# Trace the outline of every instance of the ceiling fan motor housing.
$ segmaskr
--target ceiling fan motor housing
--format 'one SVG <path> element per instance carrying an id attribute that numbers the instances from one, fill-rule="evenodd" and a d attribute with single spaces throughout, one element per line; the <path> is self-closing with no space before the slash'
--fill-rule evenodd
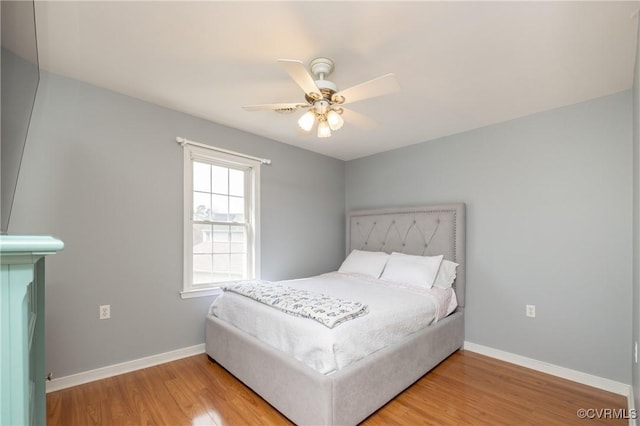
<path id="1" fill-rule="evenodd" d="M 331 100 L 332 95 L 337 92 L 337 85 L 331 81 L 327 80 L 326 77 L 332 73 L 334 69 L 334 64 L 332 60 L 328 58 L 321 57 L 311 60 L 309 67 L 311 72 L 316 78 L 315 83 L 321 93 L 322 97 L 328 100 Z"/>

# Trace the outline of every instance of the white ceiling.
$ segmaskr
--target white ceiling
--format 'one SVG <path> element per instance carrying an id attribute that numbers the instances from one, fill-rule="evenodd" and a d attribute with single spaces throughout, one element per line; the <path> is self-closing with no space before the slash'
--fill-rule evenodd
<path id="1" fill-rule="evenodd" d="M 75 2 L 37 2 L 36 9 L 40 63 L 42 68 L 173 109 L 333 157 L 348 160 L 611 94 L 632 87 L 639 2 L 240 2 Z M 347 124 L 329 139 L 300 135 L 295 121 L 302 111 L 287 116 L 270 111 L 246 112 L 241 105 L 303 101 L 303 92 L 276 61 L 281 58 L 308 61 L 320 55 L 333 58 L 337 66 L 331 78 L 340 90 L 389 72 L 395 73 L 402 89 L 398 93 L 355 103 L 350 108 L 380 122 L 374 130 Z"/>

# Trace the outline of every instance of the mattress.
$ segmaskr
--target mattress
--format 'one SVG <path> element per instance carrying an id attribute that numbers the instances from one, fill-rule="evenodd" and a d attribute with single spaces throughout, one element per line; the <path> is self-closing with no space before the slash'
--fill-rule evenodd
<path id="1" fill-rule="evenodd" d="M 218 317 L 275 348 L 288 354 L 322 374 L 330 374 L 380 349 L 432 324 L 455 309 L 455 294 L 452 289 L 444 290 L 436 288 L 419 292 L 405 288 L 399 284 L 375 279 L 359 275 L 334 272 L 313 277 L 279 282 L 285 285 L 346 300 L 363 303 L 368 306 L 368 314 L 345 322 L 331 329 L 311 319 L 296 317 L 232 292 L 225 292 L 212 303 L 208 315 Z"/>

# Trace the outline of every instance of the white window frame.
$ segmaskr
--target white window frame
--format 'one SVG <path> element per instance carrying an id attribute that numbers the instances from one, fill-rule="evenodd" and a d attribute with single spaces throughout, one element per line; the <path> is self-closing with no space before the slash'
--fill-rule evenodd
<path id="1" fill-rule="evenodd" d="M 260 188 L 260 166 L 262 162 L 266 161 L 220 149 L 201 144 L 191 142 L 183 144 L 184 150 L 184 172 L 183 239 L 183 287 L 181 294 L 182 299 L 197 297 L 215 295 L 220 293 L 220 283 L 213 283 L 209 285 L 193 285 L 193 278 L 193 162 L 195 161 L 234 168 L 242 168 L 246 170 L 245 189 L 245 209 L 248 224 L 247 231 L 247 279 L 260 279 L 260 204 L 259 200 Z"/>

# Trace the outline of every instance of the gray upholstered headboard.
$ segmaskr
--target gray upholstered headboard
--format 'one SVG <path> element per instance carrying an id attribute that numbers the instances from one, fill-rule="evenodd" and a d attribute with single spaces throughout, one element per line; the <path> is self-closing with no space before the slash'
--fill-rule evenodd
<path id="1" fill-rule="evenodd" d="M 397 252 L 416 255 L 444 255 L 444 258 L 458 263 L 457 276 L 454 285 L 459 306 L 464 308 L 465 280 L 465 205 L 461 203 L 429 206 L 352 211 L 347 216 L 347 255 L 354 249 L 373 251 Z"/>

